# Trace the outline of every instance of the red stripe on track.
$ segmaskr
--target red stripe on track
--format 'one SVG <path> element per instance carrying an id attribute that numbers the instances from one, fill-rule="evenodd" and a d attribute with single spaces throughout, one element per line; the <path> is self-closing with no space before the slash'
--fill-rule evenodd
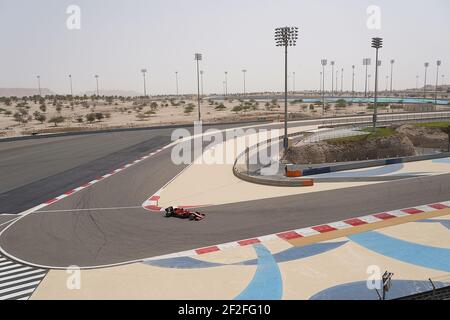
<path id="1" fill-rule="evenodd" d="M 435 204 L 428 205 L 428 206 L 438 210 L 450 208 L 450 207 L 447 206 L 439 203 Z"/>
<path id="2" fill-rule="evenodd" d="M 410 209 L 404 209 L 400 211 L 410 214 L 414 214 L 423 213 L 424 211 L 413 208 L 408 208 Z"/>
<path id="3" fill-rule="evenodd" d="M 250 239 L 239 241 L 238 242 L 239 245 L 241 246 L 245 246 L 253 244 L 260 243 L 260 240 L 256 238 L 252 239 Z"/>
<path id="4" fill-rule="evenodd" d="M 311 228 L 321 233 L 324 233 L 333 231 L 338 230 L 328 225 L 322 225 L 320 226 L 313 227 Z"/>
<path id="5" fill-rule="evenodd" d="M 300 238 L 303 236 L 293 231 L 288 231 L 290 232 L 286 232 L 277 234 L 278 237 L 283 239 L 288 240 L 293 239 Z"/>
<path id="6" fill-rule="evenodd" d="M 353 226 L 357 226 L 366 224 L 368 223 L 364 221 L 357 218 L 353 218 L 355 219 L 350 219 L 343 221 L 346 223 Z"/>
<path id="7" fill-rule="evenodd" d="M 378 214 L 374 214 L 374 216 L 378 218 L 384 220 L 386 220 L 391 219 L 396 217 L 387 213 L 380 213 Z"/>
<path id="8" fill-rule="evenodd" d="M 211 246 L 213 247 L 209 247 L 195 250 L 196 253 L 200 255 L 203 254 L 219 251 L 221 250 L 216 246 Z"/>
<path id="9" fill-rule="evenodd" d="M 161 209 L 162 208 L 154 205 L 148 205 L 150 206 L 145 206 L 144 208 L 149 210 L 152 211 L 160 211 Z"/>
<path id="10" fill-rule="evenodd" d="M 45 204 L 50 204 L 54 203 L 58 201 L 58 199 L 54 198 L 52 199 L 51 199 L 45 202 Z"/>

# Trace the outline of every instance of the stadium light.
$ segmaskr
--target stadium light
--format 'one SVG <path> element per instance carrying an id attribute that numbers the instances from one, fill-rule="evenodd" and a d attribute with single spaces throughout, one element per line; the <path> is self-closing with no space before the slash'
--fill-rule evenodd
<path id="1" fill-rule="evenodd" d="M 288 79 L 287 81 L 288 73 L 288 46 L 295 46 L 298 38 L 298 27 L 280 27 L 275 29 L 275 38 L 276 46 L 280 47 L 284 47 L 285 51 L 285 108 L 284 131 L 284 137 L 283 144 L 285 152 L 288 148 L 288 139 L 287 120 L 288 116 L 287 107 L 287 95 Z"/>
<path id="2" fill-rule="evenodd" d="M 365 66 L 365 97 L 367 97 L 368 85 L 368 66 L 372 65 L 371 64 L 371 60 L 370 58 L 367 58 L 363 59 L 363 66 Z"/>
<path id="3" fill-rule="evenodd" d="M 382 38 L 374 37 L 376 38 L 372 38 L 372 48 L 376 49 L 376 57 L 375 61 L 377 62 L 375 68 L 375 83 L 374 100 L 374 104 L 373 123 L 373 127 L 374 131 L 376 130 L 377 118 L 377 103 L 378 83 L 378 68 L 380 64 L 381 66 L 381 61 L 378 60 L 379 53 L 379 49 L 383 47 L 383 40 Z"/>
<path id="4" fill-rule="evenodd" d="M 429 66 L 429 63 L 427 62 L 425 63 L 424 64 L 425 69 L 424 80 L 424 103 L 425 101 L 426 97 L 426 93 L 427 77 L 427 70 Z"/>
<path id="5" fill-rule="evenodd" d="M 321 61 L 322 69 L 323 69 L 321 74 L 322 78 L 322 113 L 324 113 L 325 105 L 325 68 L 327 64 L 327 59 L 322 59 Z"/>
<path id="6" fill-rule="evenodd" d="M 199 123 L 201 121 L 201 117 L 200 94 L 200 83 L 199 61 L 202 61 L 202 54 L 198 53 L 195 53 L 195 57 L 197 69 L 197 81 L 198 105 L 198 119 Z"/>
<path id="7" fill-rule="evenodd" d="M 147 95 L 146 90 L 146 77 L 147 69 L 141 69 L 142 75 L 143 73 L 143 77 L 144 93 L 144 97 L 148 96 Z"/>

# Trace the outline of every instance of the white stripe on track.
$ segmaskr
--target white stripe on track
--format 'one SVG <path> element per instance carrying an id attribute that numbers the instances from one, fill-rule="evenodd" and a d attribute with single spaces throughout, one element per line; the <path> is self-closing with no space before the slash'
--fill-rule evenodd
<path id="1" fill-rule="evenodd" d="M 5 287 L 19 283 L 32 280 L 39 279 L 43 279 L 45 276 L 45 274 L 38 274 L 40 275 L 36 275 L 15 280 L 3 283 L 0 283 L 0 289 L 3 287 Z"/>
<path id="2" fill-rule="evenodd" d="M 22 291 L 13 293 L 8 295 L 2 296 L 0 296 L 0 300 L 3 300 L 12 299 L 12 298 L 21 296 L 25 294 L 29 294 L 33 293 L 35 289 L 33 288 L 34 289 L 29 289 Z M 29 298 L 28 296 L 27 299 Z"/>

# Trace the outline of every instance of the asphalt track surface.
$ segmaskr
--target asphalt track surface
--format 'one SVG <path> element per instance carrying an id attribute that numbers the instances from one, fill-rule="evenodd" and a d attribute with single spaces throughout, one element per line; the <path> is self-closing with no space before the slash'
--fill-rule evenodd
<path id="1" fill-rule="evenodd" d="M 0 246 L 9 256 L 32 264 L 64 268 L 73 265 L 92 267 L 124 263 L 150 257 L 298 228 L 336 221 L 357 216 L 429 203 L 450 200 L 450 175 L 415 178 L 368 186 L 222 205 L 202 209 L 207 215 L 207 219 L 195 224 L 185 220 L 163 218 L 160 213 L 155 213 L 144 210 L 141 205 L 145 200 L 184 169 L 185 165 L 175 166 L 170 159 L 171 148 L 169 148 L 113 176 L 41 210 L 22 218 L 1 233 Z M 162 138 L 160 133 L 132 146 L 138 150 L 132 155 L 148 154 L 153 147 L 157 148 L 170 141 Z M 110 159 L 105 167 L 117 168 L 116 160 L 128 162 L 125 155 L 119 156 L 120 150 L 104 156 L 100 160 Z M 76 176 L 78 167 L 71 168 L 66 183 L 70 184 L 71 173 Z M 99 167 L 94 167 L 95 176 L 99 175 Z M 128 155 L 127 147 L 121 150 Z M 63 188 L 57 195 L 69 188 Z M 170 134 L 164 137 L 170 139 Z"/>
<path id="2" fill-rule="evenodd" d="M 92 134 L 18 141 L 0 142 L 0 213 L 19 213 L 58 195 L 63 191 L 75 188 L 106 173 L 153 151 L 171 142 L 171 134 L 174 128 L 165 128 L 163 129 L 155 129 Z M 213 126 L 217 129 L 222 129 L 242 126 L 242 124 Z M 185 127 L 191 132 L 193 127 Z M 212 126 L 203 126 L 206 130 Z"/>

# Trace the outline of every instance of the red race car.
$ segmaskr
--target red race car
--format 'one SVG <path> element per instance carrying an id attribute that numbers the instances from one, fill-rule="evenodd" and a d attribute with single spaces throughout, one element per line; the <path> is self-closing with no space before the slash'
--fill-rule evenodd
<path id="1" fill-rule="evenodd" d="M 206 215 L 199 212 L 194 212 L 181 208 L 175 208 L 171 206 L 171 207 L 166 208 L 162 215 L 165 217 L 175 217 L 183 219 L 188 219 L 192 221 L 199 221 L 204 219 Z"/>

